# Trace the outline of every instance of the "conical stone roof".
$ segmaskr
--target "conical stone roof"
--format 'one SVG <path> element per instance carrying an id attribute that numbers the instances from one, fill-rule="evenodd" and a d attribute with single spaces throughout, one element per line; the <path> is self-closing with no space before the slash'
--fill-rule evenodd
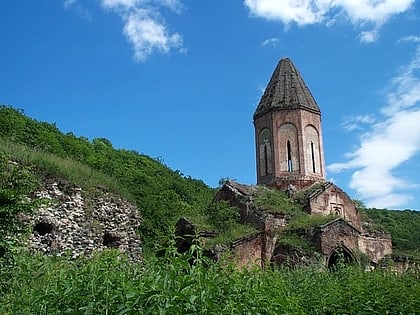
<path id="1" fill-rule="evenodd" d="M 302 109 L 308 110 L 316 113 L 320 113 L 320 109 L 306 84 L 305 83 L 299 72 L 289 58 L 282 58 L 279 62 L 268 84 L 256 110 L 254 114 L 254 120 L 271 110 L 279 110 Z"/>

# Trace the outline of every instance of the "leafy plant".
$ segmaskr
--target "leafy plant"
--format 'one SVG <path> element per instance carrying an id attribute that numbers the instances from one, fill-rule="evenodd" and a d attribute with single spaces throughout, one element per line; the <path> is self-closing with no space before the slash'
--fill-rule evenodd
<path id="1" fill-rule="evenodd" d="M 20 217 L 25 214 L 29 214 L 35 205 L 35 202 L 26 200 L 26 194 L 32 190 L 38 184 L 37 180 L 28 169 L 9 159 L 6 154 L 0 151 L 0 242 L 0 273 L 8 273 L 8 269 L 14 264 L 14 254 L 18 245 L 19 240 L 18 236 L 24 232 L 24 225 Z M 7 282 L 0 283 L 0 293 L 7 287 Z"/>
<path id="2" fill-rule="evenodd" d="M 238 223 L 240 219 L 240 209 L 236 207 L 231 205 L 228 201 L 222 200 L 221 201 L 215 202 L 210 203 L 206 210 L 206 213 L 210 222 L 220 231 L 226 230 L 236 223 Z"/>
<path id="3" fill-rule="evenodd" d="M 92 259 L 79 259 L 75 261 L 23 254 L 17 255 L 17 264 L 14 269 L 15 276 L 9 283 L 10 290 L 6 294 L 0 295 L 0 314 L 7 314 L 367 314 L 417 314 L 420 304 L 418 297 L 420 292 L 420 283 L 416 277 L 410 274 L 400 274 L 379 270 L 368 272 L 356 267 L 345 267 L 334 272 L 321 272 L 317 269 L 306 268 L 286 269 L 238 269 L 228 263 L 220 264 L 212 263 L 199 256 L 191 256 L 192 252 L 182 255 L 169 248 L 167 258 L 158 260 L 154 257 L 148 257 L 140 264 L 134 264 L 118 251 L 106 251 L 98 254 Z M 192 258 L 197 262 L 193 265 L 189 264 Z"/>

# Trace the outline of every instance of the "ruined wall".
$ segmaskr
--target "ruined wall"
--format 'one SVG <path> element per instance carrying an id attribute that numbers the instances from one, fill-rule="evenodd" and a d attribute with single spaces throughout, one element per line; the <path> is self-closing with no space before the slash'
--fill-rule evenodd
<path id="1" fill-rule="evenodd" d="M 241 212 L 241 219 L 245 220 L 249 213 L 251 201 L 249 197 L 250 193 L 248 190 L 251 190 L 250 186 L 242 185 L 232 182 L 228 182 L 223 185 L 221 189 L 217 192 L 212 201 L 213 202 L 224 201 L 228 201 L 231 205 L 239 208 Z"/>
<path id="2" fill-rule="evenodd" d="M 322 192 L 310 198 L 309 203 L 310 213 L 324 215 L 335 214 L 340 216 L 347 221 L 356 228 L 360 230 L 361 228 L 361 217 L 359 212 L 356 208 L 353 202 L 350 198 L 345 192 L 335 185 L 331 184 Z"/>
<path id="3" fill-rule="evenodd" d="M 358 249 L 359 243 L 359 239 L 360 233 L 355 229 L 344 221 L 340 219 L 338 219 L 320 227 L 315 233 L 314 238 L 314 245 L 319 249 L 322 254 L 327 256 L 331 254 L 337 247 L 343 245 L 354 253 Z"/>
<path id="4" fill-rule="evenodd" d="M 259 234 L 249 238 L 240 239 L 231 244 L 231 250 L 234 255 L 239 267 L 248 267 L 257 266 L 262 267 L 263 265 L 262 256 L 263 242 L 262 238 L 260 234 Z"/>
<path id="5" fill-rule="evenodd" d="M 360 251 L 367 255 L 370 260 L 376 263 L 383 258 L 388 255 L 392 254 L 392 244 L 391 235 L 384 233 L 374 233 L 369 234 L 362 234 L 359 240 L 359 245 Z"/>
<path id="6" fill-rule="evenodd" d="M 135 231 L 140 226 L 140 217 L 137 208 L 130 203 L 105 192 L 100 193 L 95 197 L 87 200 L 82 189 L 78 187 L 69 187 L 64 183 L 53 182 L 45 184 L 45 189 L 35 193 L 33 198 L 42 198 L 47 202 L 34 212 L 32 216 L 27 219 L 32 229 L 28 244 L 29 250 L 38 251 L 48 255 L 68 255 L 73 258 L 90 255 L 94 252 L 103 250 L 107 248 L 117 248 L 127 253 L 133 259 L 141 259 L 141 242 Z"/>

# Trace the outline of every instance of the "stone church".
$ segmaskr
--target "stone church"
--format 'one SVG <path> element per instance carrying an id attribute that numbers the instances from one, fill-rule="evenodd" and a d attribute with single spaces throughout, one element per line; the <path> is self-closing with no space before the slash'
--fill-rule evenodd
<path id="1" fill-rule="evenodd" d="M 287 192 L 290 197 L 301 192 L 306 192 L 304 211 L 310 215 L 336 215 L 338 218 L 314 229 L 308 238 L 312 245 L 324 259 L 325 265 L 330 266 L 335 263 L 339 255 L 344 255 L 346 259 L 353 260 L 362 253 L 374 264 L 392 252 L 391 236 L 385 233 L 368 231 L 364 227 L 361 215 L 351 198 L 341 189 L 333 183 L 326 181 L 321 118 L 321 110 L 299 72 L 288 57 L 280 60 L 275 69 L 253 116 L 255 131 L 257 186 L 244 185 L 231 181 L 226 182 L 216 195 L 213 201 L 226 200 L 241 210 L 241 221 L 257 227 L 259 234 L 236 241 L 231 244 L 230 249 L 239 259 L 241 263 L 259 262 L 262 266 L 265 262 L 281 262 L 287 255 L 277 244 L 287 223 L 286 217 L 278 212 L 260 211 L 252 202 L 256 187 L 263 186 L 273 189 Z"/>
<path id="2" fill-rule="evenodd" d="M 257 174 L 257 184 L 269 186 L 282 190 L 292 187 L 303 189 L 317 183 L 322 184 L 323 189 L 319 190 L 310 197 L 307 212 L 317 214 L 337 214 L 350 223 L 357 229 L 361 230 L 361 218 L 354 204 L 347 194 L 335 185 L 326 181 L 323 143 L 321 123 L 321 110 L 299 72 L 289 58 L 283 58 L 278 64 L 267 86 L 254 115 Z"/>

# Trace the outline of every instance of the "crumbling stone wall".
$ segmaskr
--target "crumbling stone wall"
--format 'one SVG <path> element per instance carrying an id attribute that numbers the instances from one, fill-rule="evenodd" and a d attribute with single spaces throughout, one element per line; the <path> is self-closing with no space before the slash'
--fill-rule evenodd
<path id="1" fill-rule="evenodd" d="M 377 232 L 378 233 L 374 233 L 364 234 L 359 238 L 359 245 L 360 251 L 367 255 L 370 260 L 375 263 L 379 262 L 383 258 L 388 255 L 392 254 L 392 242 L 390 234 Z"/>
<path id="2" fill-rule="evenodd" d="M 129 254 L 130 257 L 137 260 L 141 258 L 141 242 L 136 233 L 141 221 L 137 208 L 132 204 L 109 193 L 103 192 L 91 200 L 86 200 L 82 188 L 78 187 L 68 187 L 64 184 L 55 181 L 45 184 L 45 189 L 34 193 L 34 198 L 41 198 L 47 201 L 29 218 L 28 222 L 32 227 L 32 232 L 29 238 L 28 248 L 33 251 L 39 251 L 45 254 L 58 256 L 67 255 L 74 258 L 84 255 L 89 256 L 94 252 L 109 248 L 117 248 Z"/>

